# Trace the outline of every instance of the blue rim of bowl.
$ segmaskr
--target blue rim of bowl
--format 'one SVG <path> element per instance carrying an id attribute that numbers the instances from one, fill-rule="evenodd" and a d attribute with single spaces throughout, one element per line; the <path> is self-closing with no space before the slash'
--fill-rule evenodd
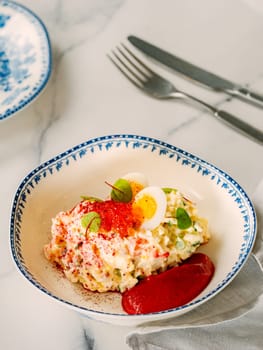
<path id="1" fill-rule="evenodd" d="M 0 6 L 4 6 L 9 7 L 13 9 L 28 15 L 27 18 L 31 16 L 33 20 L 37 21 L 41 28 L 43 32 L 42 39 L 45 43 L 47 48 L 48 57 L 47 58 L 47 70 L 41 74 L 45 74 L 41 80 L 41 84 L 34 86 L 34 93 L 30 94 L 24 101 L 19 103 L 15 106 L 7 109 L 4 113 L 0 114 L 0 122 L 5 119 L 12 116 L 19 111 L 31 103 L 42 91 L 46 85 L 50 77 L 52 69 L 52 55 L 51 44 L 48 32 L 42 20 L 32 11 L 23 5 L 17 3 L 13 1 L 5 0 L 0 0 Z"/>
<path id="2" fill-rule="evenodd" d="M 66 305 L 82 313 L 88 312 L 92 315 L 99 314 L 106 317 L 111 316 L 122 318 L 133 318 L 145 320 L 157 315 L 165 315 L 197 306 L 210 299 L 224 289 L 236 276 L 246 262 L 254 244 L 256 238 L 257 222 L 255 209 L 250 199 L 242 187 L 230 176 L 222 170 L 208 162 L 190 153 L 163 141 L 150 137 L 128 134 L 113 134 L 94 138 L 80 144 L 66 151 L 43 163 L 28 174 L 21 183 L 17 190 L 13 201 L 10 224 L 10 244 L 12 256 L 16 266 L 25 278 L 41 291 L 45 294 Z M 172 309 L 140 315 L 132 315 L 106 312 L 93 310 L 70 302 L 59 297 L 50 292 L 36 280 L 27 267 L 22 256 L 21 251 L 20 230 L 23 213 L 23 207 L 27 197 L 38 183 L 43 179 L 57 171 L 60 171 L 63 165 L 67 166 L 72 162 L 80 160 L 88 154 L 92 154 L 96 151 L 107 151 L 114 147 L 119 147 L 124 143 L 127 148 L 131 145 L 132 149 L 151 147 L 151 152 L 159 152 L 159 156 L 167 156 L 170 158 L 174 158 L 176 162 L 181 162 L 182 166 L 188 166 L 205 176 L 210 176 L 210 180 L 215 181 L 218 186 L 227 191 L 236 203 L 243 217 L 244 223 L 243 242 L 241 246 L 239 257 L 232 267 L 225 278 L 211 291 L 202 297 L 197 298 L 193 301 L 181 306 Z M 226 182 L 221 182 L 223 178 Z"/>

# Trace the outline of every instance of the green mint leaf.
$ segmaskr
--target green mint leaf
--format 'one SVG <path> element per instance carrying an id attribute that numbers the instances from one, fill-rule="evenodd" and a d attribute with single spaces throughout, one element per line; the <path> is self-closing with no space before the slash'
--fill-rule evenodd
<path id="1" fill-rule="evenodd" d="M 124 202 L 126 203 L 131 201 L 132 197 L 132 189 L 130 183 L 125 179 L 120 178 L 113 184 L 111 194 L 111 199 L 118 202 Z"/>
<path id="2" fill-rule="evenodd" d="M 185 229 L 189 228 L 192 224 L 192 221 L 187 212 L 184 208 L 179 207 L 178 209 L 177 207 L 175 218 L 176 216 L 178 228 L 181 229 Z"/>
<path id="3" fill-rule="evenodd" d="M 95 211 L 91 211 L 83 216 L 81 219 L 81 224 L 85 229 L 89 229 L 92 232 L 98 232 L 99 229 L 101 224 L 101 219 L 100 215 L 96 212 Z"/>
<path id="4" fill-rule="evenodd" d="M 96 197 L 91 196 L 87 196 L 83 195 L 80 197 L 84 200 L 91 202 L 102 202 L 102 200 Z"/>
<path id="5" fill-rule="evenodd" d="M 163 192 L 166 194 L 168 194 L 174 191 L 175 193 L 177 190 L 173 188 L 164 187 L 166 188 L 162 188 Z"/>

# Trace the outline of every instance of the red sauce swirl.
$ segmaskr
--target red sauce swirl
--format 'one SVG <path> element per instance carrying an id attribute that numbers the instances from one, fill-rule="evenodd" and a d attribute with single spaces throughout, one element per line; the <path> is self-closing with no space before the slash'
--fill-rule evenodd
<path id="1" fill-rule="evenodd" d="M 181 265 L 170 269 L 157 275 L 153 275 L 146 278 L 129 290 L 123 293 L 122 298 L 122 305 L 124 310 L 129 314 L 144 314 L 162 311 L 184 305 L 192 300 L 201 293 L 210 281 L 214 273 L 214 265 L 208 256 L 202 253 L 195 253 Z"/>

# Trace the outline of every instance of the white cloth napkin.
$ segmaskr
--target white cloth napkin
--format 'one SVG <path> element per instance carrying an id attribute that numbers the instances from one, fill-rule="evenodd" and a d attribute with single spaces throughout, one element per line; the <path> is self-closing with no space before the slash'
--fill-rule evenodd
<path id="1" fill-rule="evenodd" d="M 258 229 L 257 238 L 251 255 L 237 277 L 233 280 L 231 284 L 215 297 L 203 305 L 184 315 L 164 321 L 151 323 L 137 328 L 136 331 L 128 336 L 127 342 L 133 350 L 173 350 L 182 349 L 186 350 L 211 349 L 215 350 L 228 349 L 262 349 L 262 343 L 263 317 L 257 317 L 253 313 L 255 305 L 260 306 L 256 309 L 263 311 L 263 299 L 261 296 L 263 292 L 263 179 L 258 186 L 252 198 L 257 213 L 258 221 Z"/>

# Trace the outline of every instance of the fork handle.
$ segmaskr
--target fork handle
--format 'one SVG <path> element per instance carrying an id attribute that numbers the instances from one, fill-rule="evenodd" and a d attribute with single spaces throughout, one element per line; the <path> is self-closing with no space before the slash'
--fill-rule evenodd
<path id="1" fill-rule="evenodd" d="M 218 109 L 207 103 L 193 96 L 186 93 L 177 91 L 176 93 L 175 91 L 174 97 L 180 97 L 185 98 L 196 103 L 197 104 L 206 107 L 214 116 L 228 124 L 230 126 L 237 131 L 241 132 L 249 137 L 254 140 L 262 144 L 263 142 L 263 132 L 240 119 L 233 115 L 223 110 Z"/>
<path id="2" fill-rule="evenodd" d="M 222 120 L 235 129 L 239 131 L 240 131 L 258 142 L 263 143 L 263 132 L 240 119 L 229 113 L 223 110 L 219 110 L 217 108 L 214 112 L 214 115 L 218 118 Z"/>

